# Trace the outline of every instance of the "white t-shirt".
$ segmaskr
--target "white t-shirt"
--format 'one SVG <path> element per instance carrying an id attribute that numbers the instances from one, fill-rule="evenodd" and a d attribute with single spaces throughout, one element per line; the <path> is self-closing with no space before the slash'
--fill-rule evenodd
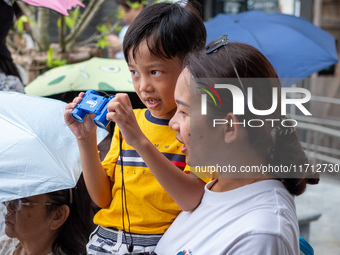
<path id="1" fill-rule="evenodd" d="M 19 243 L 18 239 L 14 238 L 10 238 L 5 235 L 4 235 L 0 237 L 0 254 L 3 255 L 10 255 L 14 254 L 15 251 L 17 246 Z"/>
<path id="2" fill-rule="evenodd" d="M 214 192 L 209 190 L 215 181 L 208 183 L 205 187 L 205 193 L 199 206 L 192 212 L 181 212 L 173 223 L 163 236 L 157 246 L 155 252 L 159 255 L 217 255 L 221 254 L 236 255 L 243 255 L 247 254 L 256 255 L 299 255 L 299 245 L 298 241 L 299 235 L 298 221 L 295 208 L 294 198 L 287 190 L 280 181 L 274 180 L 265 180 L 238 188 L 227 192 Z"/>
<path id="3" fill-rule="evenodd" d="M 7 214 L 7 210 L 5 205 L 2 203 L 0 203 L 0 238 L 3 235 L 5 235 L 5 215 Z"/>
<path id="4" fill-rule="evenodd" d="M 129 25 L 125 25 L 125 27 L 124 25 L 119 33 L 118 37 L 122 43 L 124 40 L 125 35 L 129 27 Z M 122 51 L 120 51 L 116 53 L 115 58 L 118 59 L 123 59 L 123 60 L 125 59 L 124 54 L 124 52 Z"/>

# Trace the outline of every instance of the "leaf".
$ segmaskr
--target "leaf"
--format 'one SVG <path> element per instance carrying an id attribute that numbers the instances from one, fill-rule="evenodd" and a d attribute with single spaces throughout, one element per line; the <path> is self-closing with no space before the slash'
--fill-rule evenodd
<path id="1" fill-rule="evenodd" d="M 108 36 L 104 36 L 102 39 L 98 40 L 97 45 L 102 49 L 103 49 L 109 45 L 113 46 L 109 43 L 108 44 L 107 37 Z"/>
<path id="2" fill-rule="evenodd" d="M 65 16 L 65 22 L 68 28 L 72 29 L 74 26 L 76 22 L 75 19 L 73 19 L 69 17 Z"/>
<path id="3" fill-rule="evenodd" d="M 116 26 L 114 30 L 116 32 L 120 32 L 122 30 L 122 26 Z"/>
<path id="4" fill-rule="evenodd" d="M 99 24 L 98 26 L 97 24 L 97 28 L 96 26 L 98 32 L 102 33 L 100 34 L 104 34 L 106 35 L 110 33 L 110 29 L 108 25 L 104 24 Z"/>
<path id="5" fill-rule="evenodd" d="M 67 65 L 67 60 L 65 59 L 57 58 L 59 59 L 54 59 L 54 56 L 52 47 L 51 46 L 47 52 L 47 58 L 46 63 L 49 68 L 51 68 L 65 65 L 66 63 Z"/>
<path id="6" fill-rule="evenodd" d="M 51 68 L 52 66 L 53 68 L 53 58 L 54 56 L 52 47 L 50 47 L 47 53 L 47 66 Z"/>
<path id="7" fill-rule="evenodd" d="M 117 17 L 117 19 L 123 19 L 124 15 L 124 10 L 122 9 L 117 9 L 116 15 Z"/>

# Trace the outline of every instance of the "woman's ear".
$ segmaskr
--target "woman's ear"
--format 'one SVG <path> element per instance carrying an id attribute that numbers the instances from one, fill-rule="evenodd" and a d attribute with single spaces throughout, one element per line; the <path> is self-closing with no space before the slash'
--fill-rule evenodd
<path id="1" fill-rule="evenodd" d="M 232 113 L 228 113 L 225 118 L 228 121 L 226 125 L 225 124 L 224 136 L 224 140 L 227 144 L 231 143 L 237 139 L 239 134 L 239 130 L 240 128 L 239 124 L 236 124 L 239 122 L 237 116 Z"/>
<path id="2" fill-rule="evenodd" d="M 51 220 L 52 222 L 50 226 L 51 230 L 56 230 L 62 226 L 65 222 L 69 216 L 70 212 L 70 210 L 68 206 L 66 205 L 61 205 L 55 210 L 51 212 Z"/>

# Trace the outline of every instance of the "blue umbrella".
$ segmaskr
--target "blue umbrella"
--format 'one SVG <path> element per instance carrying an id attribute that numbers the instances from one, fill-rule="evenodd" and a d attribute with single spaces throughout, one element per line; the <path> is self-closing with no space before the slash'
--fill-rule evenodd
<path id="1" fill-rule="evenodd" d="M 283 86 L 288 86 L 299 80 L 308 76 L 338 62 L 336 50 L 335 38 L 330 34 L 309 22 L 301 18 L 295 16 L 278 13 L 274 14 L 270 14 L 257 10 L 240 13 L 235 15 L 220 14 L 211 20 L 205 23 L 207 31 L 207 44 L 223 35 L 227 34 L 230 42 L 241 42 L 251 45 L 259 50 L 265 55 L 275 68 L 280 78 L 283 78 Z"/>

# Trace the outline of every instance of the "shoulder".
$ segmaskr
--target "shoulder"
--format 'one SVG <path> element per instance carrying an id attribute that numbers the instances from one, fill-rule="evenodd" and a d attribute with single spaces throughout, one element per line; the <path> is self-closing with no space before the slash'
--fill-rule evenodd
<path id="1" fill-rule="evenodd" d="M 0 71 L 0 91 L 12 91 L 24 93 L 24 87 L 19 78 L 15 76 L 10 75 L 6 75 L 6 74 Z"/>
<path id="2" fill-rule="evenodd" d="M 228 252 L 228 254 L 234 254 L 232 255 L 241 254 L 248 254 L 259 255 L 265 254 L 288 255 L 299 255 L 299 248 L 297 240 L 291 239 L 288 241 L 278 236 L 270 234 L 259 234 L 257 235 L 252 235 L 246 236 L 240 239 L 232 246 Z"/>
<path id="3" fill-rule="evenodd" d="M 287 190 L 280 181 L 274 180 L 268 180 L 266 181 L 262 181 L 249 186 L 247 190 L 249 194 L 246 198 L 248 201 L 248 208 L 245 208 L 247 213 L 244 217 L 249 220 L 252 218 L 256 217 L 257 221 L 253 221 L 252 226 L 253 224 L 254 229 L 262 229 L 266 230 L 266 227 L 275 233 L 277 232 L 279 233 L 282 229 L 282 224 L 290 223 L 289 225 L 297 223 L 297 219 L 294 198 Z M 277 228 L 273 227 L 276 226 Z"/>
<path id="4" fill-rule="evenodd" d="M 237 235 L 270 234 L 280 236 L 285 239 L 293 238 L 297 238 L 298 232 L 298 221 L 295 207 L 294 198 L 286 189 L 280 181 L 272 180 L 262 181 L 220 194 L 206 190 L 211 183 L 207 184 L 203 198 L 200 206 L 198 212 L 205 213 L 214 213 L 217 217 L 224 218 L 220 224 L 225 223 L 226 226 L 232 226 L 233 232 Z M 214 207 L 215 203 L 219 205 L 219 209 Z"/>
<path id="5" fill-rule="evenodd" d="M 248 202 L 248 206 L 240 210 L 240 217 L 237 221 L 236 226 L 240 225 L 244 228 L 239 232 L 245 234 L 245 236 L 250 236 L 265 235 L 268 239 L 272 239 L 274 237 L 281 241 L 289 247 L 295 246 L 296 249 L 299 233 L 298 220 L 297 218 L 294 198 L 286 189 L 281 182 L 274 180 L 270 180 L 266 181 L 262 181 L 254 185 L 249 185 L 251 189 L 249 193 L 253 194 L 247 197 Z M 266 255 L 271 253 L 262 253 Z"/>

